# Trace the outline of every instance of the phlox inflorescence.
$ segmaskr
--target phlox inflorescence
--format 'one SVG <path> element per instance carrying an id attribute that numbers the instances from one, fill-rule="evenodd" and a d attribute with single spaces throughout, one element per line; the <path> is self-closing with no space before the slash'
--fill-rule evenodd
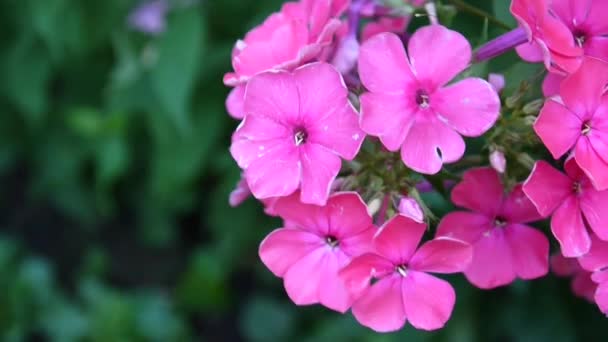
<path id="1" fill-rule="evenodd" d="M 417 329 L 433 330 L 445 327 L 457 302 L 451 283 L 432 274 L 462 273 L 472 286 L 485 290 L 508 285 L 517 279 L 532 280 L 549 274 L 550 265 L 556 275 L 573 277 L 573 293 L 597 304 L 601 311 L 608 314 L 608 26 L 599 13 L 606 13 L 608 2 L 601 0 L 573 1 L 512 0 L 511 11 L 519 26 L 473 50 L 466 36 L 442 24 L 434 1 L 386 2 L 371 0 L 304 0 L 289 2 L 235 44 L 232 57 L 233 71 L 226 74 L 223 82 L 232 88 L 226 102 L 228 113 L 240 122 L 232 137 L 230 151 L 243 174 L 229 201 L 235 207 L 251 196 L 262 202 L 266 214 L 280 218 L 284 223 L 261 242 L 258 255 L 269 270 L 282 279 L 288 296 L 297 305 L 320 304 L 341 314 L 351 310 L 358 322 L 378 332 L 399 330 L 408 322 Z M 475 74 L 474 65 L 513 49 L 527 62 L 544 62 L 546 77 L 542 84 L 536 76 L 514 88 L 501 73 Z M 448 199 L 459 208 L 438 218 L 426 193 Z M 409 23 L 421 12 L 430 18 L 430 25 L 408 31 Z M 559 248 L 550 259 L 550 235 L 556 238 Z M 534 225 L 547 219 L 551 233 Z"/>

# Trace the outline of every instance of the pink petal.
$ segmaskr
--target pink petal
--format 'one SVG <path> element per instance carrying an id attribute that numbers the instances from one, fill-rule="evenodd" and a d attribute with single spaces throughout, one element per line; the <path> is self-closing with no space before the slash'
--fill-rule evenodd
<path id="1" fill-rule="evenodd" d="M 581 138 L 578 142 L 575 149 L 574 155 L 577 163 L 589 178 L 597 190 L 604 190 L 608 189 L 608 162 L 605 161 L 593 147 L 587 138 Z"/>
<path id="2" fill-rule="evenodd" d="M 556 253 L 550 257 L 550 265 L 551 269 L 555 275 L 562 277 L 568 277 L 573 275 L 582 269 L 578 263 L 576 258 L 567 258 L 560 254 L 561 253 Z"/>
<path id="3" fill-rule="evenodd" d="M 516 47 L 516 51 L 519 56 L 525 61 L 533 63 L 542 62 L 544 59 L 544 54 L 543 50 L 535 40 L 531 42 L 522 44 Z"/>
<path id="4" fill-rule="evenodd" d="M 445 27 L 438 25 L 431 25 L 418 29 L 412 36 L 408 45 L 408 50 L 412 67 L 418 79 L 423 80 L 428 83 L 431 89 L 444 85 L 467 67 L 471 58 L 471 46 L 464 36 L 457 32 L 450 30 Z"/>
<path id="5" fill-rule="evenodd" d="M 340 73 L 331 65 L 327 63 L 309 63 L 297 69 L 293 72 L 293 77 L 296 84 L 299 97 L 299 111 L 306 119 L 308 124 L 306 126 L 311 126 L 329 116 L 333 115 L 335 111 L 340 110 L 348 103 L 347 95 L 348 91 Z"/>
<path id="6" fill-rule="evenodd" d="M 344 99 L 342 107 L 336 109 L 328 115 L 314 123 L 308 130 L 310 142 L 324 146 L 338 154 L 347 160 L 352 160 L 358 153 L 365 138 L 365 134 L 361 129 L 359 125 L 359 117 L 352 106 L 347 99 Z"/>
<path id="7" fill-rule="evenodd" d="M 226 107 L 228 112 L 233 118 L 237 119 L 241 119 L 245 116 L 244 105 L 245 87 L 243 84 L 232 89 L 229 94 L 226 101 Z"/>
<path id="8" fill-rule="evenodd" d="M 353 299 L 345 287 L 344 281 L 339 275 L 339 271 L 350 262 L 350 258 L 338 248 L 326 254 L 325 263 L 321 269 L 316 271 L 321 273 L 321 277 L 319 291 L 319 302 L 326 307 L 339 312 L 344 313 L 349 309 L 353 301 Z"/>
<path id="9" fill-rule="evenodd" d="M 291 300 L 297 305 L 307 305 L 319 303 L 319 290 L 324 285 L 322 282 L 322 269 L 324 268 L 331 253 L 327 248 L 322 247 L 316 249 L 299 260 L 288 269 L 284 276 L 284 286 L 287 293 Z"/>
<path id="10" fill-rule="evenodd" d="M 373 243 L 378 254 L 383 256 L 397 265 L 403 264 L 408 262 L 414 253 L 426 229 L 426 225 L 415 221 L 403 215 L 397 215 L 384 224 L 376 234 Z"/>
<path id="11" fill-rule="evenodd" d="M 470 137 L 476 137 L 481 135 L 491 128 L 498 118 L 500 109 L 500 100 L 494 88 L 487 81 L 477 78 L 468 78 L 444 88 L 441 88 L 431 96 L 430 102 L 442 120 L 462 135 Z"/>
<path id="12" fill-rule="evenodd" d="M 415 119 L 416 109 L 412 107 L 408 104 L 407 98 L 402 94 L 366 93 L 360 97 L 361 105 L 361 115 L 360 124 L 362 129 L 369 134 L 381 137 L 384 146 L 391 151 L 397 151 L 403 143 L 408 132 Z M 389 119 L 392 125 L 386 124 Z"/>
<path id="13" fill-rule="evenodd" d="M 517 223 L 526 223 L 541 220 L 542 218 L 537 209 L 524 192 L 521 184 L 517 184 L 504 201 L 502 208 L 502 216 L 510 222 Z"/>
<path id="14" fill-rule="evenodd" d="M 570 75 L 561 83 L 560 94 L 566 106 L 581 117 L 586 114 L 592 114 L 599 105 L 601 96 L 608 81 L 608 63 L 594 58 L 585 58 L 577 71 Z"/>
<path id="15" fill-rule="evenodd" d="M 452 129 L 436 119 L 417 120 L 412 126 L 405 139 L 401 152 L 401 157 L 406 166 L 418 172 L 428 174 L 436 174 L 441 170 L 443 163 L 449 163 L 457 161 L 463 156 L 465 149 L 465 144 L 461 136 Z"/>
<path id="16" fill-rule="evenodd" d="M 511 283 L 516 278 L 511 250 L 503 229 L 494 229 L 483 234 L 481 238 L 473 245 L 473 259 L 470 265 L 464 273 L 467 279 L 474 285 L 483 289 L 490 289 Z"/>
<path id="17" fill-rule="evenodd" d="M 299 95 L 297 86 L 293 76 L 289 73 L 285 72 L 267 72 L 254 76 L 248 83 L 246 89 L 244 107 L 245 112 L 249 116 L 253 115 L 263 117 L 267 117 L 279 123 L 292 123 L 297 122 L 299 115 Z"/>
<path id="18" fill-rule="evenodd" d="M 403 93 L 406 88 L 414 86 L 415 79 L 410 69 L 405 50 L 401 41 L 398 36 L 392 33 L 382 33 L 372 37 L 361 45 L 359 58 L 358 69 L 361 81 L 365 87 L 372 92 L 389 93 Z"/>
<path id="19" fill-rule="evenodd" d="M 591 240 L 591 247 L 588 253 L 579 258 L 579 262 L 582 268 L 586 270 L 591 272 L 595 272 L 600 271 L 608 267 L 608 241 L 603 241 L 594 236 L 593 236 Z"/>
<path id="20" fill-rule="evenodd" d="M 455 211 L 448 214 L 442 218 L 437 228 L 436 237 L 439 238 L 443 237 L 461 240 L 470 244 L 474 243 L 482 237 L 482 234 L 491 229 L 493 224 L 490 218 L 484 215 L 470 212 Z"/>
<path id="21" fill-rule="evenodd" d="M 361 36 L 362 41 L 365 41 L 376 35 L 380 33 L 386 32 L 390 32 L 399 33 L 404 31 L 409 23 L 410 19 L 409 17 L 380 17 L 377 22 L 371 22 L 364 26 Z M 372 6 L 376 6 L 373 3 Z"/>
<path id="22" fill-rule="evenodd" d="M 608 13 L 608 3 L 604 1 L 596 1 L 592 0 L 588 2 L 590 7 L 585 11 L 586 17 L 585 24 L 589 26 L 589 30 L 599 35 L 604 35 L 608 34 L 608 23 L 605 19 L 605 13 Z M 607 50 L 603 50 L 606 52 Z"/>
<path id="23" fill-rule="evenodd" d="M 582 271 L 576 274 L 572 280 L 571 287 L 574 294 L 591 302 L 594 302 L 594 297 L 596 290 L 598 286 L 591 278 L 591 274 L 587 272 Z"/>
<path id="24" fill-rule="evenodd" d="M 367 210 L 367 206 L 357 192 L 342 192 L 332 195 L 329 199 L 325 209 L 327 213 L 329 222 L 329 234 L 334 234 L 337 238 L 353 236 L 373 227 L 372 219 Z"/>
<path id="25" fill-rule="evenodd" d="M 577 197 L 567 197 L 558 209 L 554 213 L 551 219 L 551 229 L 555 237 L 559 241 L 562 253 L 565 257 L 578 257 L 587 253 L 591 245 L 591 241 L 584 224 L 578 202 Z"/>
<path id="26" fill-rule="evenodd" d="M 553 100 L 547 100 L 544 105 L 534 125 L 534 129 L 545 145 L 549 150 L 555 159 L 558 159 L 572 148 L 581 135 L 581 131 L 583 123 L 578 116 L 563 105 Z"/>
<path id="27" fill-rule="evenodd" d="M 242 176 L 237 184 L 236 188 L 230 193 L 229 198 L 229 205 L 232 207 L 236 207 L 246 200 L 250 195 L 251 197 L 251 192 L 247 183 L 245 179 Z"/>
<path id="28" fill-rule="evenodd" d="M 421 272 L 410 271 L 406 277 L 402 280 L 403 299 L 407 318 L 415 328 L 425 330 L 435 330 L 443 327 L 450 317 L 455 303 L 455 292 L 451 285 L 446 281 Z"/>
<path id="29" fill-rule="evenodd" d="M 493 217 L 498 214 L 502 202 L 504 190 L 497 172 L 491 168 L 473 168 L 464 173 L 462 181 L 453 188 L 451 196 L 452 200 L 456 205 L 478 212 L 486 214 L 488 216 Z"/>
<path id="30" fill-rule="evenodd" d="M 604 36 L 593 36 L 589 37 L 585 43 L 585 51 L 586 55 L 600 59 L 604 60 L 608 60 L 608 37 Z"/>
<path id="31" fill-rule="evenodd" d="M 601 191 L 597 191 L 591 188 L 583 191 L 582 195 L 580 197 L 580 206 L 586 221 L 595 234 L 602 240 L 608 240 L 608 190 Z"/>
<path id="32" fill-rule="evenodd" d="M 351 262 L 339 272 L 339 275 L 343 280 L 347 290 L 351 295 L 352 297 L 357 298 L 370 287 L 370 281 L 373 279 L 380 279 L 391 275 L 389 274 L 394 273 L 394 265 L 388 260 L 374 253 L 366 253 L 354 258 L 353 258 Z"/>
<path id="33" fill-rule="evenodd" d="M 535 229 L 524 225 L 512 224 L 504 228 L 505 232 L 505 236 L 511 250 L 512 256 L 513 269 L 519 278 L 524 279 L 533 279 L 547 275 L 549 268 L 549 241 L 543 233 Z"/>
<path id="34" fill-rule="evenodd" d="M 572 194 L 573 181 L 544 161 L 538 161 L 535 165 L 530 175 L 523 185 L 523 191 L 535 206 L 541 215 L 545 217 L 549 216 L 562 203 Z"/>
<path id="35" fill-rule="evenodd" d="M 301 202 L 319 205 L 325 205 L 329 194 L 331 185 L 338 174 L 342 165 L 339 157 L 329 150 L 322 146 L 311 143 L 307 143 L 300 148 L 300 156 L 302 172 L 301 191 Z"/>
<path id="36" fill-rule="evenodd" d="M 542 85 L 542 89 L 544 97 L 550 97 L 559 94 L 561 83 L 564 79 L 564 76 L 556 73 L 548 73 L 544 79 Z"/>
<path id="37" fill-rule="evenodd" d="M 592 281 L 598 284 L 608 282 L 608 269 L 606 268 L 603 269 L 592 273 L 591 276 Z"/>
<path id="38" fill-rule="evenodd" d="M 270 271 L 278 277 L 284 276 L 288 269 L 306 255 L 319 248 L 324 247 L 324 243 L 320 237 L 309 232 L 298 229 L 288 228 L 281 228 L 273 231 L 261 242 L 259 249 L 259 255 L 262 261 Z"/>
<path id="39" fill-rule="evenodd" d="M 402 295 L 401 280 L 400 276 L 390 276 L 380 280 L 370 287 L 358 300 L 353 303 L 352 309 L 352 313 L 359 323 L 378 332 L 389 332 L 398 330 L 403 327 L 406 321 L 406 317 Z"/>
<path id="40" fill-rule="evenodd" d="M 276 121 L 272 118 L 254 115 L 248 115 L 241 123 L 233 135 L 232 141 L 243 140 L 249 140 L 258 144 L 258 151 L 252 151 L 251 154 L 256 155 L 265 152 L 266 147 L 272 146 L 274 143 L 279 144 L 285 141 L 292 141 L 292 132 L 289 127 L 280 122 Z"/>
<path id="41" fill-rule="evenodd" d="M 303 203 L 300 200 L 300 194 L 296 192 L 292 195 L 280 198 L 276 200 L 272 207 L 274 213 L 299 228 L 314 233 L 318 236 L 325 236 L 329 234 L 329 223 L 327 219 L 326 212 L 324 208 L 316 205 Z"/>
<path id="42" fill-rule="evenodd" d="M 605 283 L 600 284 L 597 289 L 595 295 L 595 301 L 598 306 L 602 312 L 603 313 L 607 315 L 608 315 L 608 282 L 603 282 Z"/>
<path id="43" fill-rule="evenodd" d="M 417 271 L 435 273 L 452 273 L 463 272 L 468 266 L 472 259 L 472 247 L 468 243 L 450 238 L 442 237 L 427 242 L 421 246 L 411 259 L 408 265 L 412 269 Z"/>

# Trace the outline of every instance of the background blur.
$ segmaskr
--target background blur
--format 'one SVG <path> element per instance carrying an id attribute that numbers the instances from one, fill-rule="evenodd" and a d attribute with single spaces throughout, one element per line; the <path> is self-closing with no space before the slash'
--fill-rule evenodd
<path id="1" fill-rule="evenodd" d="M 160 3 L 141 9 L 140 2 L 125 0 L 86 1 L 68 0 L 1 0 L 0 13 L 0 341 L 460 341 L 607 341 L 607 322 L 595 307 L 571 295 L 568 280 L 551 277 L 489 292 L 473 289 L 459 276 L 451 277 L 458 294 L 455 312 L 446 329 L 435 333 L 418 332 L 408 327 L 396 334 L 379 335 L 357 325 L 350 315 L 339 315 L 319 307 L 298 308 L 290 303 L 279 280 L 263 267 L 256 254 L 259 241 L 280 223 L 265 217 L 260 206 L 252 200 L 235 209 L 229 208 L 226 197 L 238 180 L 239 171 L 226 150 L 236 123 L 225 114 L 224 101 L 228 91 L 220 80 L 230 68 L 230 51 L 235 41 L 280 6 L 281 1 L 211 0 L 174 0 L 169 9 Z M 483 19 L 460 13 L 454 18 L 454 25 L 472 39 L 473 46 L 486 39 Z M 510 24 L 508 0 L 471 1 Z M 508 80 L 529 73 L 530 67 L 519 63 L 508 73 Z M 504 66 L 515 57 L 509 54 L 501 60 Z M 415 25 L 425 24 L 426 18 L 418 18 Z M 503 32 L 492 28 L 489 36 Z"/>

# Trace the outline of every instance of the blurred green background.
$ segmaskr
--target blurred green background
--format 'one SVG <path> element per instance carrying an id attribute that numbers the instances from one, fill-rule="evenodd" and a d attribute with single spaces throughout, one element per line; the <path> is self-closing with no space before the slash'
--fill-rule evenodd
<path id="1" fill-rule="evenodd" d="M 139 2 L 127 0 L 84 1 L 72 0 L 1 0 L 0 11 L 0 341 L 544 341 L 607 341 L 608 322 L 593 305 L 572 297 L 567 280 L 550 277 L 534 282 L 517 282 L 512 286 L 487 293 L 470 287 L 460 276 L 451 277 L 458 294 L 456 309 L 446 329 L 433 333 L 418 332 L 408 327 L 395 334 L 378 335 L 356 324 L 350 314 L 340 315 L 318 307 L 298 308 L 290 303 L 279 280 L 264 268 L 257 256 L 257 247 L 263 236 L 281 223 L 263 216 L 262 208 L 252 200 L 235 209 L 228 207 L 227 196 L 239 178 L 239 171 L 227 152 L 231 133 L 238 124 L 226 115 L 223 102 L 229 90 L 220 82 L 224 73 L 230 70 L 230 51 L 235 41 L 280 6 L 281 1 L 213 0 L 174 0 L 166 18 L 166 28 L 162 34 L 146 34 L 134 29 L 127 20 Z M 487 38 L 481 18 L 460 13 L 454 17 L 454 26 L 466 34 L 475 45 Z M 508 0 L 469 1 L 514 26 L 507 10 Z M 529 75 L 529 67 L 518 63 L 507 78 Z M 497 62 L 498 67 L 516 59 L 510 54 Z M 500 29 L 490 28 L 489 37 L 501 33 Z M 427 19 L 417 18 L 417 26 Z"/>

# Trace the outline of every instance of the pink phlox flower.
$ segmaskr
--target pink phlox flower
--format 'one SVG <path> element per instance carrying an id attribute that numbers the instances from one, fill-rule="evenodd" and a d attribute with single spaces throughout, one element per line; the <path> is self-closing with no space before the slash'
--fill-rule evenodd
<path id="1" fill-rule="evenodd" d="M 319 303 L 333 310 L 344 312 L 350 308 L 353 298 L 346 289 L 343 281 L 338 275 L 339 270 L 350 262 L 352 258 L 370 250 L 371 240 L 377 229 L 373 226 L 371 217 L 367 212 L 367 207 L 358 194 L 349 192 L 332 194 L 324 207 L 301 203 L 297 194 L 278 199 L 274 207 L 276 213 L 286 221 L 285 226 L 274 231 L 267 236 L 260 245 L 259 254 L 262 261 L 275 275 L 284 279 L 284 284 L 287 294 L 296 305 L 305 305 Z"/>
<path id="2" fill-rule="evenodd" d="M 352 160 L 358 152 L 365 137 L 358 124 L 358 115 L 348 100 L 346 87 L 340 74 L 328 63 L 313 63 L 301 67 L 290 73 L 285 71 L 261 73 L 250 80 L 247 86 L 244 107 L 247 115 L 234 134 L 230 152 L 244 172 L 245 177 L 253 195 L 259 199 L 286 196 L 301 188 L 302 202 L 321 205 L 325 204 L 330 191 L 330 187 L 341 167 L 341 157 L 347 160 Z"/>
<path id="3" fill-rule="evenodd" d="M 573 293 L 577 296 L 585 299 L 592 303 L 594 302 L 595 293 L 597 288 L 597 284 L 591 278 L 592 273 L 583 269 L 580 265 L 576 258 L 567 258 L 558 252 L 557 254 L 552 255 L 550 260 L 553 273 L 561 277 L 571 277 L 571 288 Z"/>
<path id="4" fill-rule="evenodd" d="M 589 253 L 579 258 L 579 262 L 582 268 L 588 271 L 593 272 L 591 277 L 594 282 L 598 284 L 594 297 L 595 302 L 603 313 L 608 315 L 608 242 L 601 240 L 597 237 L 592 235 L 591 239 L 592 243 Z"/>
<path id="5" fill-rule="evenodd" d="M 464 270 L 471 259 L 471 247 L 462 241 L 446 238 L 435 239 L 425 243 L 417 249 L 427 226 L 402 215 L 397 215 L 387 222 L 375 235 L 372 243 L 374 251 L 357 257 L 346 267 L 340 273 L 353 297 L 358 298 L 352 305 L 352 312 L 359 323 L 379 332 L 395 331 L 403 327 L 407 320 L 417 329 L 434 330 L 443 327 L 451 315 L 455 301 L 455 291 L 448 282 L 430 275 L 427 273 L 455 273 Z"/>
<path id="6" fill-rule="evenodd" d="M 496 92 L 487 81 L 477 78 L 468 78 L 448 86 L 444 85 L 468 66 L 471 58 L 471 48 L 467 40 L 460 34 L 439 25 L 432 25 L 421 28 L 412 35 L 406 52 L 398 36 L 392 33 L 382 33 L 374 36 L 362 44 L 359 61 L 359 75 L 364 86 L 369 91 L 361 96 L 361 128 L 370 135 L 378 136 L 385 147 L 392 152 L 401 149 L 401 158 L 408 167 L 418 172 L 432 174 L 438 173 L 443 164 L 458 161 L 465 152 L 465 144 L 461 135 L 473 137 L 481 135 L 493 126 L 499 115 L 500 101 Z"/>
<path id="7" fill-rule="evenodd" d="M 513 0 L 511 9 L 513 14 L 528 32 L 532 43 L 522 45 L 516 49 L 521 57 L 532 62 L 544 60 L 550 70 L 567 73 L 574 72 L 579 66 L 584 56 L 589 56 L 603 59 L 608 61 L 608 25 L 604 14 L 608 12 L 608 3 L 603 0 L 558 0 L 549 2 L 545 0 Z"/>
<path id="8" fill-rule="evenodd" d="M 451 196 L 454 204 L 472 211 L 458 211 L 450 213 L 443 218 L 438 226 L 436 236 L 441 237 L 451 237 L 465 241 L 473 246 L 473 259 L 470 265 L 464 272 L 467 279 L 476 286 L 483 289 L 489 289 L 509 284 L 517 278 L 529 280 L 546 275 L 548 271 L 549 243 L 545 235 L 540 231 L 525 224 L 542 219 L 534 206 L 523 193 L 521 185 L 516 185 L 509 194 L 505 194 L 498 173 L 490 168 L 475 168 L 464 173 L 462 181 L 453 188 Z"/>
<path id="9" fill-rule="evenodd" d="M 608 63 L 592 58 L 586 58 L 580 68 L 561 83 L 560 92 L 561 101 L 550 99 L 546 101 L 533 128 L 556 160 L 571 150 L 577 163 L 591 180 L 594 186 L 599 190 L 608 189 L 608 94 L 605 89 L 608 82 Z"/>
<path id="10" fill-rule="evenodd" d="M 578 257 L 587 254 L 591 246 L 591 239 L 588 231 L 588 227 L 603 240 L 608 240 L 608 191 L 599 191 L 594 188 L 588 178 L 577 165 L 572 157 L 566 161 L 564 168 L 567 174 L 561 173 L 544 161 L 537 161 L 530 175 L 524 184 L 523 190 L 542 215 L 546 217 L 551 215 L 551 230 L 560 244 L 563 255 L 567 257 Z"/>

